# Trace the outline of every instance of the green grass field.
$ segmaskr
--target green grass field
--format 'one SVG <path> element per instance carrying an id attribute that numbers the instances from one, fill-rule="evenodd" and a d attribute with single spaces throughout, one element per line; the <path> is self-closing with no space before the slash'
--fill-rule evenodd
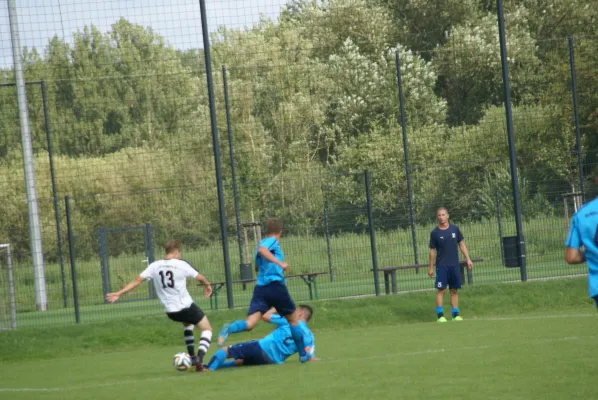
<path id="1" fill-rule="evenodd" d="M 163 399 L 178 396 L 196 396 L 203 399 L 318 398 L 341 398 L 426 399 L 444 396 L 465 399 L 586 399 L 595 396 L 593 377 L 596 311 L 587 296 L 585 278 L 576 278 L 537 282 L 517 283 L 468 287 L 461 293 L 461 307 L 465 322 L 434 323 L 433 291 L 369 298 L 311 302 L 315 312 L 311 325 L 316 337 L 317 353 L 321 361 L 301 366 L 293 356 L 285 365 L 231 369 L 202 374 L 180 373 L 171 368 L 171 356 L 183 348 L 181 328 L 161 316 L 133 317 L 68 327 L 42 327 L 13 332 L 0 332 L 0 399 L 102 399 L 125 398 Z M 222 323 L 243 316 L 243 309 L 208 314 L 216 331 Z M 273 328 L 265 323 L 253 332 L 231 337 L 231 343 L 261 337 Z"/>

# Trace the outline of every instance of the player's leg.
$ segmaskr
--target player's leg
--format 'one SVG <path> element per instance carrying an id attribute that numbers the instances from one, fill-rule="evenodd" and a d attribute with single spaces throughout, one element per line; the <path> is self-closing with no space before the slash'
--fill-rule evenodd
<path id="1" fill-rule="evenodd" d="M 267 312 L 270 308 L 264 298 L 265 287 L 256 285 L 254 291 L 247 315 L 246 320 L 237 320 L 232 323 L 224 325 L 220 331 L 218 337 L 218 346 L 221 347 L 225 344 L 229 334 L 252 330 L 261 319 L 263 314 Z"/>
<path id="2" fill-rule="evenodd" d="M 226 348 L 220 349 L 216 352 L 208 364 L 209 371 L 213 371 L 217 369 L 245 365 L 262 365 L 271 364 L 272 362 L 265 354 L 263 350 L 257 341 L 251 341 L 233 345 Z M 233 361 L 226 361 L 227 358 L 233 358 Z"/>
<path id="3" fill-rule="evenodd" d="M 459 304 L 458 291 L 461 287 L 461 278 L 459 269 L 458 265 L 454 267 L 450 267 L 447 281 L 450 289 L 450 300 L 452 308 L 452 319 L 455 321 L 459 321 L 463 319 L 459 314 Z"/>
<path id="4" fill-rule="evenodd" d="M 459 310 L 458 289 L 455 289 L 451 288 L 450 291 L 450 297 L 452 309 L 452 319 L 456 321 L 458 321 L 462 320 L 462 318 L 459 314 L 460 310 Z"/>
<path id="5" fill-rule="evenodd" d="M 271 289 L 266 299 L 270 305 L 274 307 L 279 315 L 287 319 L 289 323 L 292 337 L 297 347 L 301 363 L 309 360 L 305 348 L 304 332 L 299 325 L 299 320 L 297 310 L 286 285 L 278 282 L 271 284 Z"/>
<path id="6" fill-rule="evenodd" d="M 305 346 L 304 333 L 299 324 L 298 316 L 296 309 L 292 313 L 284 315 L 289 323 L 292 337 L 295 343 L 300 357 L 300 361 L 303 362 L 309 361 L 308 360 L 307 352 Z M 283 312 L 278 311 L 279 315 Z"/>
<path id="7" fill-rule="evenodd" d="M 206 367 L 209 371 L 213 371 L 220 368 L 224 368 L 229 367 L 236 366 L 235 361 L 227 362 L 226 360 L 229 356 L 228 347 L 226 348 L 222 348 L 216 351 L 209 362 Z M 242 359 L 241 362 L 242 364 Z"/>
<path id="8" fill-rule="evenodd" d="M 187 350 L 187 352 L 191 357 L 193 360 L 195 356 L 195 348 L 194 335 L 193 331 L 195 326 L 193 324 L 187 323 L 183 323 L 184 329 L 184 335 L 185 343 Z"/>
<path id="9" fill-rule="evenodd" d="M 448 322 L 444 316 L 443 307 L 443 300 L 447 285 L 447 269 L 442 267 L 440 268 L 436 267 L 436 274 L 435 287 L 437 288 L 436 299 L 436 306 L 437 322 Z"/>
<path id="10" fill-rule="evenodd" d="M 194 307 L 192 306 L 177 312 L 167 313 L 168 318 L 176 322 L 182 323 L 184 327 L 184 336 L 187 352 L 191 357 L 195 364 L 195 351 L 194 340 L 195 340 L 193 331 L 195 326 L 204 316 L 202 311 L 196 306 Z"/>
<path id="11" fill-rule="evenodd" d="M 212 328 L 207 316 L 204 315 L 202 319 L 196 324 L 200 330 L 201 334 L 199 342 L 198 341 L 197 357 L 195 361 L 197 371 L 203 369 L 203 360 L 208 351 L 211 344 L 212 334 Z"/>

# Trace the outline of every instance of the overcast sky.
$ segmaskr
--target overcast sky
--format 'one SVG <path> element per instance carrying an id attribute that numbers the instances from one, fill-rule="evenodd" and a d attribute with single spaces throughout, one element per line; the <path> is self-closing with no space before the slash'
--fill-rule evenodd
<path id="1" fill-rule="evenodd" d="M 133 23 L 151 27 L 165 38 L 175 48 L 184 49 L 201 47 L 202 40 L 199 0 L 16 0 L 21 47 L 36 47 L 41 54 L 51 38 L 56 35 L 71 43 L 73 33 L 87 25 L 93 24 L 103 32 L 108 31 L 113 23 L 122 17 Z M 220 25 L 235 28 L 249 27 L 259 21 L 261 15 L 276 20 L 286 0 L 206 0 L 209 30 L 213 31 Z M 13 64 L 8 7 L 8 0 L 0 0 L 0 66 L 9 66 Z"/>

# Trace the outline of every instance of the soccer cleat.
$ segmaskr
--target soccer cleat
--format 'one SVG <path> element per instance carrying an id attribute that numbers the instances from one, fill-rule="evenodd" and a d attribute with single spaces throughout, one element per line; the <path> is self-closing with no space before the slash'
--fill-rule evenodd
<path id="1" fill-rule="evenodd" d="M 460 316 L 457 316 L 452 319 L 454 321 L 461 321 L 464 319 Z"/>
<path id="2" fill-rule="evenodd" d="M 447 322 L 447 319 L 443 316 L 437 319 L 438 324 L 439 323 L 443 323 Z"/>
<path id="3" fill-rule="evenodd" d="M 204 354 L 202 353 L 198 353 L 198 355 L 193 357 L 193 364 L 195 367 L 195 372 L 202 372 L 205 368 L 204 369 L 203 358 Z"/>
<path id="4" fill-rule="evenodd" d="M 206 369 L 205 368 L 202 361 L 200 361 L 196 364 L 195 368 L 195 372 L 202 372 Z"/>
<path id="5" fill-rule="evenodd" d="M 229 334 L 229 330 L 230 324 L 229 325 L 228 323 L 223 326 L 218 335 L 217 342 L 218 347 L 223 347 L 226 341 Z"/>
<path id="6" fill-rule="evenodd" d="M 310 356 L 306 354 L 305 356 L 300 356 L 299 359 L 301 363 L 305 363 L 309 360 Z"/>

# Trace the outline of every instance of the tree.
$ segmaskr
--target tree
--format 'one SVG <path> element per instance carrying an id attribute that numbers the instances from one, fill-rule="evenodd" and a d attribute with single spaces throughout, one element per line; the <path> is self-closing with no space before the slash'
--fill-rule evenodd
<path id="1" fill-rule="evenodd" d="M 479 21 L 453 27 L 448 35 L 448 41 L 434 54 L 433 63 L 439 72 L 438 92 L 448 101 L 448 122 L 453 125 L 477 123 L 482 116 L 484 108 L 491 105 L 500 105 L 503 100 L 503 87 L 498 29 L 496 15 L 489 13 Z M 537 68 L 540 62 L 537 56 L 535 41 L 526 29 L 528 18 L 526 9 L 518 8 L 505 16 L 508 59 L 511 81 L 512 100 L 517 104 L 522 94 L 534 90 Z"/>
<path id="2" fill-rule="evenodd" d="M 327 111 L 327 120 L 324 128 L 330 138 L 327 158 L 335 153 L 334 147 L 343 143 L 347 138 L 367 134 L 374 127 L 384 128 L 393 125 L 399 118 L 399 107 L 395 55 L 397 50 L 400 54 L 406 118 L 410 127 L 414 129 L 435 123 L 443 123 L 445 117 L 446 103 L 434 93 L 436 74 L 431 64 L 400 45 L 381 52 L 374 62 L 361 53 L 359 48 L 348 39 L 338 53 L 330 57 L 326 74 L 334 84 L 335 92 Z"/>
<path id="3" fill-rule="evenodd" d="M 420 51 L 423 58 L 427 60 L 431 58 L 433 49 L 444 44 L 448 38 L 447 33 L 451 31 L 453 27 L 470 23 L 474 24 L 484 15 L 477 0 L 452 0 L 438 1 L 416 0 L 377 0 L 373 3 L 382 5 L 392 14 L 393 43 L 400 43 L 410 49 Z"/>
<path id="4" fill-rule="evenodd" d="M 324 61 L 341 49 L 348 39 L 360 48 L 364 55 L 376 59 L 382 50 L 386 50 L 393 42 L 393 22 L 387 9 L 365 0 L 325 0 L 321 1 L 309 0 L 298 0 L 293 2 L 283 10 L 280 20 L 282 28 L 289 24 L 299 29 L 302 35 L 314 45 L 314 55 Z"/>

